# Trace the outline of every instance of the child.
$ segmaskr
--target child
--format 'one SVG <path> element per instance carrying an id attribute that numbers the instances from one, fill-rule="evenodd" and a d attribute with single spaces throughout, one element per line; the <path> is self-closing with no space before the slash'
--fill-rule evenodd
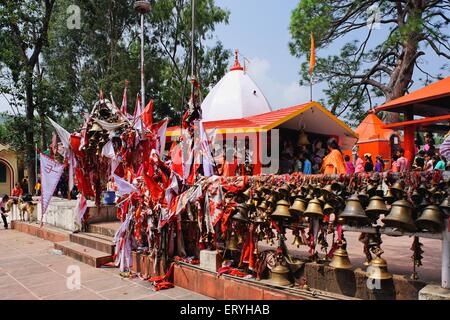
<path id="1" fill-rule="evenodd" d="M 350 160 L 350 157 L 347 155 L 345 155 L 344 160 L 345 160 L 346 168 L 346 172 L 347 174 L 351 174 L 355 173 L 355 168 L 353 164 Z"/>

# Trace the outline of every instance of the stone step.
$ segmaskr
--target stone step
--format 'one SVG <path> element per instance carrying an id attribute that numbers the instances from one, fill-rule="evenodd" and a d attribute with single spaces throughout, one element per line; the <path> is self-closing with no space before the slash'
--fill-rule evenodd
<path id="1" fill-rule="evenodd" d="M 70 235 L 70 241 L 81 245 L 87 247 L 113 255 L 114 253 L 114 246 L 112 237 L 102 235 L 94 233 L 75 233 Z"/>
<path id="2" fill-rule="evenodd" d="M 98 268 L 107 263 L 113 261 L 113 256 L 107 253 L 94 249 L 80 245 L 80 244 L 68 241 L 60 242 L 54 244 L 55 249 L 61 250 L 64 255 L 71 257 L 77 260 L 92 266 Z"/>
<path id="3" fill-rule="evenodd" d="M 99 223 L 90 223 L 88 226 L 88 232 L 91 233 L 107 236 L 112 237 L 114 237 L 116 232 L 120 227 L 121 226 L 121 222 L 103 222 Z"/>

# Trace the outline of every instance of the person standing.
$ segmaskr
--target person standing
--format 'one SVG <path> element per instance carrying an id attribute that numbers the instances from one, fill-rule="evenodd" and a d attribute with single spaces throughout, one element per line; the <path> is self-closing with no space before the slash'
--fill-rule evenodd
<path id="1" fill-rule="evenodd" d="M 436 170 L 442 170 L 444 171 L 446 167 L 446 163 L 447 161 L 445 157 L 441 155 L 440 157 L 438 156 L 435 158 L 439 159 L 436 164 L 434 168 Z"/>
<path id="2" fill-rule="evenodd" d="M 358 157 L 357 161 L 356 159 L 355 173 L 360 173 L 364 172 L 364 160 L 360 157 Z"/>
<path id="3" fill-rule="evenodd" d="M 41 194 L 41 183 L 40 179 L 38 179 L 35 185 L 35 194 L 36 196 L 40 196 Z"/>
<path id="4" fill-rule="evenodd" d="M 399 157 L 397 161 L 397 162 L 399 166 L 399 172 L 404 172 L 408 171 L 409 167 L 408 161 L 404 156 L 404 150 L 403 148 L 399 148 L 398 153 Z"/>
<path id="5" fill-rule="evenodd" d="M 355 173 L 355 168 L 353 164 L 350 160 L 350 157 L 347 155 L 345 155 L 344 158 L 346 166 L 346 172 L 347 174 L 351 174 Z"/>
<path id="6" fill-rule="evenodd" d="M 327 143 L 327 145 L 329 152 L 323 159 L 322 170 L 324 174 L 346 174 L 346 168 L 343 156 L 337 143 L 335 139 L 330 139 Z"/>
<path id="7" fill-rule="evenodd" d="M 15 183 L 15 186 L 12 191 L 11 194 L 12 197 L 17 197 L 17 198 L 22 196 L 23 195 L 23 191 L 19 184 L 17 183 Z"/>
<path id="8" fill-rule="evenodd" d="M 28 182 L 28 176 L 24 177 L 26 178 L 23 178 L 21 185 L 22 183 L 23 194 L 27 194 L 29 193 Z"/>
<path id="9" fill-rule="evenodd" d="M 6 210 L 5 206 L 9 199 L 9 197 L 8 195 L 4 195 L 0 202 L 0 214 L 1 214 L 5 230 L 6 229 L 8 229 L 8 225 L 7 218 Z"/>
<path id="10" fill-rule="evenodd" d="M 434 167 L 434 160 L 432 156 L 428 151 L 425 155 L 425 162 L 424 171 L 433 171 Z"/>
<path id="11" fill-rule="evenodd" d="M 302 158 L 304 159 L 303 162 L 303 173 L 306 174 L 312 174 L 312 164 L 310 159 L 308 153 L 304 152 Z"/>
<path id="12" fill-rule="evenodd" d="M 393 172 L 399 172 L 399 167 L 397 162 L 398 158 L 398 156 L 394 154 L 392 157 L 392 161 L 391 170 Z"/>
<path id="13" fill-rule="evenodd" d="M 384 171 L 384 162 L 382 158 L 381 159 L 381 155 L 377 155 L 376 159 L 375 170 L 376 172 L 380 173 Z"/>
<path id="14" fill-rule="evenodd" d="M 366 153 L 365 155 L 364 153 L 365 162 L 364 167 L 364 171 L 367 173 L 373 172 L 374 168 L 374 165 L 372 160 L 371 155 L 370 153 Z"/>
<path id="15" fill-rule="evenodd" d="M 424 150 L 420 150 L 417 154 L 417 155 L 414 160 L 414 165 L 415 169 L 421 171 L 424 169 L 425 163 L 425 157 L 424 159 L 425 152 Z"/>

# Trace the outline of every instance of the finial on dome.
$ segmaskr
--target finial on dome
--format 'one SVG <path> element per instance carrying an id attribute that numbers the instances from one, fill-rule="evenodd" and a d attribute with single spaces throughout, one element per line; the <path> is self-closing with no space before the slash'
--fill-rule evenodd
<path id="1" fill-rule="evenodd" d="M 242 67 L 239 62 L 239 57 L 238 59 L 239 52 L 237 48 L 235 51 L 235 62 L 234 66 L 230 69 L 231 71 L 238 70 L 245 70 Z"/>

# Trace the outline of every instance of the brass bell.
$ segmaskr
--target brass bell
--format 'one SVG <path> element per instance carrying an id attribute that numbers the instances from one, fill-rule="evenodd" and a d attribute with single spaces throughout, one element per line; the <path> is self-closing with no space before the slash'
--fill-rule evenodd
<path id="1" fill-rule="evenodd" d="M 323 188 L 321 190 L 322 195 L 326 197 L 330 196 L 333 192 L 332 186 L 329 184 L 328 184 Z"/>
<path id="2" fill-rule="evenodd" d="M 299 248 L 301 244 L 302 246 L 303 244 L 303 242 L 300 236 L 299 235 L 295 235 L 294 238 L 294 239 L 292 243 L 292 245 L 297 246 L 297 248 Z"/>
<path id="3" fill-rule="evenodd" d="M 419 230 L 423 231 L 436 232 L 434 233 L 441 232 L 444 226 L 444 223 L 438 206 L 434 205 L 429 205 L 424 209 L 422 213 L 418 219 L 416 219 L 415 223 Z"/>
<path id="4" fill-rule="evenodd" d="M 361 190 L 358 194 L 358 198 L 360 202 L 362 205 L 366 205 L 367 204 L 369 200 L 369 196 L 365 188 Z"/>
<path id="5" fill-rule="evenodd" d="M 297 214 L 298 215 L 302 214 L 306 209 L 306 201 L 300 198 L 296 198 L 293 203 L 291 207 L 289 207 L 289 212 L 293 215 Z"/>
<path id="6" fill-rule="evenodd" d="M 345 248 L 343 248 L 342 243 L 336 251 L 335 251 L 332 259 L 329 265 L 330 266 L 337 269 L 352 269 L 352 265 L 349 258 L 348 254 Z"/>
<path id="7" fill-rule="evenodd" d="M 427 188 L 426 188 L 425 184 L 422 183 L 417 189 L 418 193 L 423 197 L 425 196 L 427 192 Z"/>
<path id="8" fill-rule="evenodd" d="M 346 205 L 343 211 L 339 216 L 339 218 L 350 224 L 352 223 L 364 225 L 369 223 L 369 219 L 365 213 L 360 202 L 358 195 L 355 193 L 346 201 Z"/>
<path id="9" fill-rule="evenodd" d="M 94 133 L 96 132 L 100 132 L 104 130 L 103 129 L 98 123 L 94 122 L 90 130 L 88 131 Z"/>
<path id="10" fill-rule="evenodd" d="M 434 203 L 436 204 L 440 204 L 444 199 L 444 194 L 442 192 L 438 191 L 437 191 L 433 193 L 431 197 Z"/>
<path id="11" fill-rule="evenodd" d="M 395 200 L 395 198 L 393 194 L 392 193 L 391 189 L 388 189 L 384 195 L 383 197 L 385 201 L 389 204 L 392 204 Z"/>
<path id="12" fill-rule="evenodd" d="M 237 212 L 236 214 L 232 216 L 232 219 L 244 222 L 248 222 L 248 208 L 246 204 L 238 204 L 236 210 L 237 208 Z"/>
<path id="13" fill-rule="evenodd" d="M 256 224 L 260 224 L 265 222 L 265 220 L 259 215 L 258 214 L 253 222 Z"/>
<path id="14" fill-rule="evenodd" d="M 296 192 L 294 191 L 291 192 L 289 197 L 291 202 L 294 202 L 295 200 L 298 196 Z"/>
<path id="15" fill-rule="evenodd" d="M 392 275 L 388 271 L 387 264 L 386 260 L 380 257 L 381 256 L 376 256 L 375 258 L 371 260 L 366 272 L 369 279 L 380 280 L 385 280 L 392 279 Z"/>
<path id="16" fill-rule="evenodd" d="M 305 146 L 310 144 L 307 134 L 303 130 L 300 130 L 298 139 L 297 144 L 299 146 Z"/>
<path id="17" fill-rule="evenodd" d="M 395 182 L 390 188 L 392 192 L 396 197 L 396 198 L 400 198 L 402 197 L 404 193 L 405 185 L 403 181 L 399 180 L 400 181 Z"/>
<path id="18" fill-rule="evenodd" d="M 380 197 L 383 197 L 384 193 L 383 189 L 381 184 L 379 184 L 375 192 L 376 195 Z"/>
<path id="19" fill-rule="evenodd" d="M 371 197 L 375 196 L 377 189 L 378 186 L 375 184 L 369 184 L 367 188 L 367 195 L 368 193 L 369 197 Z"/>
<path id="20" fill-rule="evenodd" d="M 440 209 L 447 215 L 449 215 L 450 213 L 450 205 L 448 197 L 447 196 L 439 206 Z"/>
<path id="21" fill-rule="evenodd" d="M 365 211 L 367 215 L 371 219 L 375 220 L 382 214 L 386 215 L 389 212 L 383 199 L 379 196 L 375 196 L 371 198 L 370 197 L 369 203 Z"/>
<path id="22" fill-rule="evenodd" d="M 238 249 L 238 242 L 239 240 L 237 234 L 234 232 L 233 231 L 228 242 L 226 249 L 229 251 L 237 251 Z"/>
<path id="23" fill-rule="evenodd" d="M 426 209 L 425 208 L 429 205 L 430 205 L 429 201 L 425 198 L 423 198 L 421 203 L 418 206 L 420 210 Z"/>
<path id="24" fill-rule="evenodd" d="M 277 203 L 277 205 L 275 211 L 271 214 L 271 218 L 276 219 L 280 219 L 284 218 L 288 219 L 292 217 L 289 211 L 289 202 L 288 202 L 285 200 L 279 200 Z"/>
<path id="25" fill-rule="evenodd" d="M 411 196 L 411 201 L 412 199 L 413 203 L 417 205 L 418 204 L 421 202 L 423 197 L 422 196 L 417 190 L 414 190 L 414 191 Z"/>
<path id="26" fill-rule="evenodd" d="M 289 191 L 290 191 L 288 186 L 285 184 L 279 188 L 278 189 L 278 193 L 282 195 L 283 197 L 287 197 L 289 195 Z"/>
<path id="27" fill-rule="evenodd" d="M 318 199 L 322 205 L 323 204 L 327 201 L 327 198 L 323 195 L 321 195 Z"/>
<path id="28" fill-rule="evenodd" d="M 273 207 L 275 200 L 274 196 L 272 194 L 266 201 L 269 206 L 272 207 Z"/>
<path id="29" fill-rule="evenodd" d="M 249 187 L 248 189 L 243 192 L 242 195 L 247 199 L 249 199 L 251 196 L 251 191 Z"/>
<path id="30" fill-rule="evenodd" d="M 323 213 L 326 215 L 329 215 L 333 213 L 334 213 L 335 210 L 334 207 L 327 202 L 327 204 L 326 202 L 323 209 Z"/>
<path id="31" fill-rule="evenodd" d="M 289 279 L 289 270 L 286 266 L 279 264 L 277 264 L 271 271 L 271 273 L 270 282 L 274 284 L 274 285 L 283 286 L 287 286 L 292 284 L 292 283 Z"/>
<path id="32" fill-rule="evenodd" d="M 393 203 L 389 215 L 382 219 L 382 221 L 386 227 L 396 228 L 407 231 L 412 231 L 410 232 L 417 231 L 412 217 L 412 212 L 413 208 L 410 203 L 406 200 L 399 200 Z"/>
<path id="33" fill-rule="evenodd" d="M 317 198 L 313 198 L 315 199 L 310 200 L 304 214 L 306 217 L 317 218 L 315 217 L 319 218 L 323 217 L 323 213 L 322 208 L 320 202 Z"/>
<path id="34" fill-rule="evenodd" d="M 258 208 L 264 211 L 268 209 L 268 206 L 266 201 L 264 199 L 261 203 L 261 204 L 258 205 Z"/>

